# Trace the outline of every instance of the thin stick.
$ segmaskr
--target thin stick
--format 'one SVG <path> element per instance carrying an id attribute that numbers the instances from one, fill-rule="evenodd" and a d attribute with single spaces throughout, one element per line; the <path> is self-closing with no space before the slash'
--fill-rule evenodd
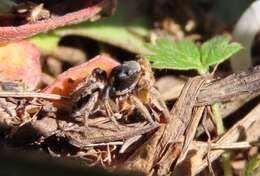
<path id="1" fill-rule="evenodd" d="M 56 94 L 41 93 L 35 92 L 13 92 L 3 91 L 5 92 L 0 92 L 0 97 L 5 98 L 11 97 L 18 98 L 40 98 L 54 100 L 62 100 L 69 99 L 69 97 L 65 96 L 63 96 Z"/>
<path id="2" fill-rule="evenodd" d="M 116 141 L 114 142 L 101 143 L 97 143 L 87 144 L 83 146 L 82 147 L 82 148 L 89 147 L 105 146 L 114 145 L 122 145 L 125 143 L 121 141 Z"/>
<path id="3" fill-rule="evenodd" d="M 206 125 L 206 121 L 208 108 L 208 106 L 206 111 L 205 109 L 202 120 L 202 125 L 205 131 L 208 138 L 207 141 L 208 152 L 207 153 L 207 159 L 209 171 L 213 176 L 215 176 L 215 175 L 214 171 L 212 167 L 212 162 L 211 164 L 209 156 L 211 149 L 211 137 L 210 133 L 207 128 Z"/>
<path id="4" fill-rule="evenodd" d="M 242 149 L 246 149 L 251 147 L 255 145 L 248 143 L 250 142 L 244 141 L 242 142 L 238 142 L 230 143 L 224 144 L 226 143 L 215 143 L 211 144 L 211 146 L 212 150 L 227 150 Z"/>

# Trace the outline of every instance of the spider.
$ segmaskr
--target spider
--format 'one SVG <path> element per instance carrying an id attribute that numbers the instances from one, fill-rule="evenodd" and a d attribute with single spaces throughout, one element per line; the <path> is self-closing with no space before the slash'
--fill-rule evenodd
<path id="1" fill-rule="evenodd" d="M 156 88 L 153 85 L 153 77 L 149 62 L 143 59 L 136 61 L 128 61 L 114 68 L 109 76 L 107 75 L 105 71 L 99 68 L 94 69 L 91 75 L 85 78 L 75 89 L 71 94 L 73 104 L 72 111 L 72 117 L 77 118 L 82 118 L 85 126 L 87 126 L 89 116 L 97 109 L 104 109 L 107 117 L 119 128 L 118 119 L 130 116 L 135 111 L 139 113 L 147 121 L 153 125 L 156 121 L 160 121 L 160 115 L 163 115 L 167 119 L 169 116 L 169 112 L 164 102 L 160 99 L 160 95 Z"/>

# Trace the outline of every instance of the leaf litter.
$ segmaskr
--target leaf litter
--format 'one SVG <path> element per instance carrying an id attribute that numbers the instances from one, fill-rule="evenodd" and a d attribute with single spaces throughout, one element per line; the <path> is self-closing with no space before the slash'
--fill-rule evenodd
<path id="1" fill-rule="evenodd" d="M 110 71 L 120 64 L 106 56 L 98 56 L 94 65 L 87 63 L 61 74 L 57 80 L 45 89 L 28 88 L 24 85 L 11 80 L 1 82 L 2 91 L 0 95 L 1 113 L 5 117 L 1 121 L 1 131 L 4 135 L 5 140 L 14 144 L 20 144 L 33 145 L 44 149 L 51 155 L 55 157 L 65 156 L 84 160 L 90 165 L 101 165 L 111 169 L 122 168 L 138 170 L 147 174 L 162 175 L 178 173 L 178 167 L 189 161 L 193 167 L 185 170 L 191 175 L 200 172 L 211 161 L 219 157 L 224 149 L 239 148 L 255 146 L 251 143 L 239 144 L 237 136 L 241 133 L 240 126 L 244 127 L 243 131 L 251 128 L 256 120 L 254 116 L 248 115 L 219 139 L 215 139 L 210 143 L 193 141 L 197 127 L 203 114 L 211 114 L 206 107 L 215 102 L 226 102 L 234 97 L 251 95 L 256 97 L 259 93 L 258 79 L 259 67 L 232 75 L 223 79 L 214 80 L 207 77 L 196 77 L 187 81 L 169 115 L 163 101 L 154 87 L 154 81 L 151 74 L 145 77 L 150 83 L 150 87 L 141 88 L 139 84 L 127 89 L 127 96 L 115 95 L 118 91 L 108 91 L 108 104 L 103 94 L 112 84 Z M 103 60 L 105 64 L 101 68 L 108 73 L 104 84 L 94 89 L 84 82 L 93 74 L 96 67 Z M 48 20 L 49 16 L 32 19 L 23 17 L 28 25 Z M 88 115 L 74 107 L 75 104 L 83 108 L 92 109 Z M 85 90 L 73 95 L 73 91 L 81 84 Z M 191 163 L 189 158 L 194 148 L 197 153 Z M 90 99 L 95 100 L 95 104 L 88 103 Z M 36 9 L 47 10 L 39 5 Z M 181 34 L 178 38 L 183 38 L 185 34 Z M 88 70 L 82 74 L 83 69 Z M 253 109 L 252 114 L 257 114 Z M 43 86 L 35 83 L 38 87 Z M 87 101 L 85 105 L 82 100 Z M 79 114 L 75 118 L 74 114 Z"/>
<path id="2" fill-rule="evenodd" d="M 64 156 L 81 158 L 86 161 L 91 165 L 99 164 L 109 168 L 124 168 L 137 170 L 148 173 L 156 173 L 159 175 L 163 175 L 171 173 L 176 164 L 180 162 L 185 158 L 195 134 L 195 130 L 202 115 L 205 110 L 202 104 L 210 104 L 217 101 L 225 100 L 225 97 L 235 96 L 244 93 L 259 92 L 259 88 L 255 87 L 258 81 L 251 81 L 259 72 L 257 67 L 256 69 L 231 75 L 227 78 L 209 82 L 207 77 L 196 77 L 189 80 L 185 85 L 177 102 L 170 113 L 170 117 L 166 118 L 161 107 L 148 111 L 152 116 L 154 123 L 143 117 L 139 110 L 133 102 L 126 102 L 135 107 L 130 108 L 126 114 L 125 109 L 119 110 L 116 119 L 116 124 L 108 115 L 102 101 L 97 101 L 95 111 L 87 119 L 86 125 L 79 119 L 72 118 L 71 113 L 72 109 L 68 109 L 61 107 L 56 98 L 45 96 L 35 96 L 26 90 L 9 90 L 10 94 L 5 91 L 1 92 L 1 114 L 3 114 L 1 121 L 1 126 L 6 127 L 2 129 L 5 134 L 5 138 L 9 141 L 25 140 L 27 135 L 35 134 L 35 138 L 32 138 L 25 143 L 47 148 L 50 154 L 56 156 Z M 144 80 L 140 79 L 134 89 L 128 93 L 136 96 L 140 93 L 151 94 L 150 89 L 153 87 L 143 87 L 140 85 L 152 86 L 152 82 L 151 72 L 146 72 L 150 75 L 141 75 Z M 203 95 L 212 96 L 209 92 L 217 89 L 213 86 L 218 86 L 220 91 L 229 90 L 220 95 L 218 99 L 205 99 Z M 231 95 L 228 87 L 230 82 L 240 82 L 237 77 L 244 79 L 243 84 L 237 84 L 241 87 L 236 87 Z M 21 133 L 29 129 L 33 130 L 32 134 Z M 119 96 L 117 101 L 122 101 L 128 98 Z M 110 105 L 115 106 L 115 99 L 111 99 Z M 144 104 L 144 107 L 155 106 L 155 104 Z M 56 84 L 59 85 L 61 80 L 48 87 L 52 87 Z M 70 102 L 72 99 L 67 98 L 62 101 Z M 146 157 L 142 156 L 145 151 L 149 153 Z M 84 88 L 89 88 L 87 84 L 83 82 Z M 84 96 L 81 91 L 77 96 Z M 144 96 L 149 99 L 152 95 Z M 60 146 L 57 149 L 57 142 Z M 138 113 L 134 115 L 130 113 Z M 114 67 L 120 67 L 120 65 Z"/>

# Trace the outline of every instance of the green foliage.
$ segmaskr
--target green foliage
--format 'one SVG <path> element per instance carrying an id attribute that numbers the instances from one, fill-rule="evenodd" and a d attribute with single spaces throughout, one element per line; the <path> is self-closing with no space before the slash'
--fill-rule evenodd
<path id="1" fill-rule="evenodd" d="M 217 64 L 222 62 L 237 52 L 241 49 L 241 45 L 237 43 L 229 43 L 229 40 L 223 37 L 216 37 L 206 42 L 200 47 L 201 51 L 201 61 L 203 65 L 210 65 Z"/>
<path id="2" fill-rule="evenodd" d="M 158 39 L 154 45 L 150 44 L 147 45 L 148 49 L 153 53 L 146 57 L 153 63 L 152 66 L 159 69 L 168 69 L 185 70 L 196 69 L 200 73 L 206 73 L 210 65 L 218 64 L 224 61 L 237 52 L 242 48 L 240 44 L 236 43 L 229 43 L 228 39 L 224 37 L 216 37 L 206 42 L 200 46 L 196 46 L 196 44 L 189 40 L 185 40 L 174 42 L 167 39 Z"/>
<path id="3" fill-rule="evenodd" d="M 172 41 L 165 39 L 158 39 L 155 45 L 148 45 L 148 49 L 150 49 L 154 54 L 148 56 L 147 58 L 151 61 L 153 62 L 153 66 L 154 68 L 165 69 L 165 68 L 170 69 L 182 70 L 199 69 L 202 67 L 200 60 L 200 52 L 198 48 L 192 41 L 186 40 L 185 40 L 178 42 L 173 43 Z"/>
<path id="4" fill-rule="evenodd" d="M 252 175 L 256 176 L 260 176 L 260 173 L 255 173 L 258 171 L 255 171 L 259 168 L 260 164 L 260 160 L 256 157 L 258 156 L 252 156 L 247 163 L 244 173 L 244 176 L 254 176 Z"/>
<path id="5" fill-rule="evenodd" d="M 142 8 L 142 3 L 146 2 L 148 4 L 149 0 L 138 1 L 126 0 L 124 1 L 118 1 L 118 7 L 114 15 L 108 18 L 103 18 L 98 20 L 94 22 L 83 22 L 83 23 L 66 26 L 38 36 L 33 37 L 30 41 L 31 41 L 40 47 L 40 48 L 45 50 L 54 49 L 60 39 L 61 38 L 68 35 L 76 35 L 86 37 L 118 47 L 137 54 L 146 54 L 149 52 L 145 46 L 145 40 L 149 35 L 151 24 L 149 16 L 145 12 Z"/>
<path id="6" fill-rule="evenodd" d="M 59 36 L 54 34 L 53 32 L 48 32 L 50 33 L 43 33 L 32 37 L 26 40 L 30 41 L 30 42 L 35 44 L 40 48 L 45 51 L 51 51 L 57 47 L 60 40 L 60 37 Z"/>

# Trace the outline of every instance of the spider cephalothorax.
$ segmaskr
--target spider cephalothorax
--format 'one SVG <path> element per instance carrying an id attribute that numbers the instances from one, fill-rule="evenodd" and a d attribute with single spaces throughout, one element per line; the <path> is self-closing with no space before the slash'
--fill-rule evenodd
<path id="1" fill-rule="evenodd" d="M 164 103 L 160 99 L 157 91 L 153 86 L 153 81 L 151 77 L 151 71 L 145 60 L 142 59 L 138 61 L 128 61 L 114 68 L 109 76 L 107 76 L 106 72 L 99 68 L 94 69 L 91 75 L 83 80 L 71 95 L 73 102 L 73 110 L 72 117 L 83 117 L 86 126 L 87 124 L 87 120 L 92 113 L 99 111 L 105 112 L 106 116 L 112 120 L 117 127 L 120 119 L 127 119 L 127 117 L 135 112 L 139 113 L 143 118 L 152 123 L 159 119 L 160 113 L 167 117 L 168 115 L 168 111 Z"/>

